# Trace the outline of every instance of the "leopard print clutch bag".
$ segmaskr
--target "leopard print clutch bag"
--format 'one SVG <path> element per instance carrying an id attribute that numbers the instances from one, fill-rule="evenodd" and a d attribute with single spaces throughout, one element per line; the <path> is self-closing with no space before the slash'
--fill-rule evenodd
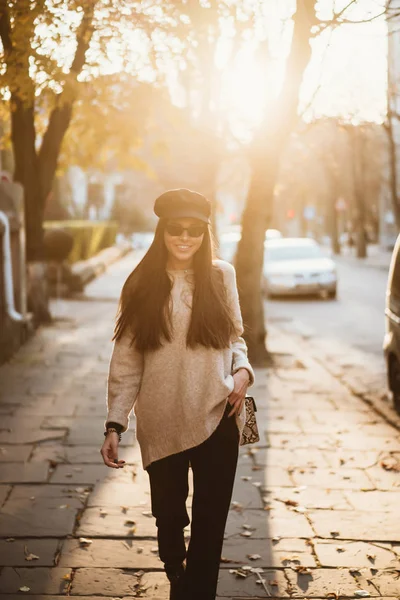
<path id="1" fill-rule="evenodd" d="M 240 445 L 244 445 L 252 443 L 255 443 L 260 441 L 258 428 L 255 414 L 257 410 L 255 401 L 253 397 L 245 397 L 245 403 L 246 419 L 244 428 L 241 437 L 240 441 Z"/>

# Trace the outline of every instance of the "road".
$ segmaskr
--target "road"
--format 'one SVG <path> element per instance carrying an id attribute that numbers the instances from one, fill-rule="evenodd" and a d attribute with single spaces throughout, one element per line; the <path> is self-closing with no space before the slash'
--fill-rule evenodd
<path id="1" fill-rule="evenodd" d="M 350 265 L 344 258 L 337 261 L 339 283 L 337 300 L 329 300 L 317 298 L 294 298 L 267 300 L 266 305 L 266 317 L 273 323 L 283 324 L 287 330 L 294 330 L 307 337 L 318 338 L 323 336 L 326 343 L 332 342 L 336 346 L 341 345 L 347 349 L 354 349 L 367 353 L 370 358 L 374 357 L 379 364 L 383 364 L 382 351 L 382 344 L 384 333 L 384 310 L 387 275 L 385 271 L 361 265 L 357 266 Z"/>

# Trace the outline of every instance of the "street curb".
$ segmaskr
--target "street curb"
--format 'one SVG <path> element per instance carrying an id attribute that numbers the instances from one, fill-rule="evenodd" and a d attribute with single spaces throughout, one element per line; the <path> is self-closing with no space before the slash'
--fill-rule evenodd
<path id="1" fill-rule="evenodd" d="M 117 246 L 106 248 L 101 251 L 93 257 L 89 259 L 75 263 L 71 268 L 73 275 L 77 277 L 81 284 L 82 288 L 106 271 L 106 268 L 129 253 L 133 249 L 130 243 L 124 243 Z"/>

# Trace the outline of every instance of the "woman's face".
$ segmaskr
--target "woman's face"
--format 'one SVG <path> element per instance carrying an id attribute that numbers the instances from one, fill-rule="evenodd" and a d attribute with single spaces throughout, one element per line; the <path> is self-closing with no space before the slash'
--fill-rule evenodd
<path id="1" fill-rule="evenodd" d="M 203 240 L 207 225 L 198 219 L 189 218 L 168 219 L 164 233 L 164 239 L 167 250 L 169 254 L 169 258 L 176 262 L 184 264 L 190 264 L 194 256 L 201 246 Z"/>

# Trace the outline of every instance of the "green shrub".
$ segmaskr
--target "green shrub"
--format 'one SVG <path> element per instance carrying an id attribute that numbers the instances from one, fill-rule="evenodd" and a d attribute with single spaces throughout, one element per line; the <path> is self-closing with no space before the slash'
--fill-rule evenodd
<path id="1" fill-rule="evenodd" d="M 58 228 L 63 229 L 72 235 L 74 242 L 72 249 L 67 259 L 69 263 L 73 263 L 90 258 L 103 249 L 112 246 L 115 241 L 118 228 L 118 224 L 114 221 L 66 220 L 68 221 L 45 221 L 44 226 L 45 230 L 57 229 Z"/>

